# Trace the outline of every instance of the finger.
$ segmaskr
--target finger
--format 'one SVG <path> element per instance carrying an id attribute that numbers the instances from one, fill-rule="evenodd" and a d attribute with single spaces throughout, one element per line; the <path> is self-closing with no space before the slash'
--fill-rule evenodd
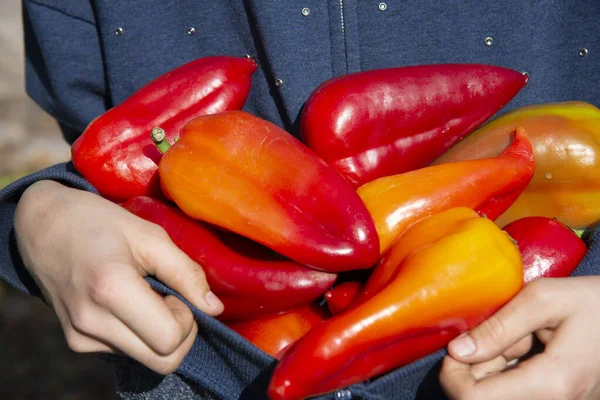
<path id="1" fill-rule="evenodd" d="M 440 373 L 440 383 L 444 392 L 450 400 L 459 399 L 463 393 L 465 393 L 473 387 L 477 381 L 470 370 L 470 365 L 456 360 L 450 356 L 446 356 L 443 361 L 442 367 Z"/>
<path id="2" fill-rule="evenodd" d="M 560 293 L 555 292 L 561 288 L 556 288 L 556 283 L 549 281 L 539 280 L 531 283 L 526 287 L 511 301 L 481 324 L 466 334 L 460 336 L 448 344 L 448 351 L 455 359 L 472 364 L 489 360 L 503 353 L 510 347 L 531 333 L 543 328 L 552 328 L 558 325 L 560 321 L 567 317 L 572 307 L 569 301 L 557 302 L 551 299 L 560 297 Z"/>
<path id="3" fill-rule="evenodd" d="M 93 292 L 92 299 L 99 307 L 114 315 L 126 326 L 131 330 L 154 351 L 160 354 L 171 354 L 188 337 L 193 325 L 193 316 L 190 310 L 179 300 L 172 296 L 165 299 L 158 295 L 142 277 L 134 273 L 121 273 L 116 285 L 112 287 L 108 284 L 102 284 Z M 80 316 L 83 321 L 73 321 L 75 326 L 80 326 L 80 330 L 87 331 L 86 327 L 94 324 L 90 317 Z"/>
<path id="4" fill-rule="evenodd" d="M 471 366 L 470 371 L 473 376 L 476 380 L 479 380 L 496 373 L 502 372 L 507 366 L 507 362 L 506 358 L 502 356 L 498 356 L 491 360 L 482 363 L 476 364 Z"/>
<path id="5" fill-rule="evenodd" d="M 167 235 L 154 235 L 142 245 L 138 244 L 139 253 L 142 257 L 145 270 L 150 274 L 155 276 L 163 283 L 179 293 L 197 308 L 206 313 L 215 316 L 221 314 L 224 308 L 223 304 L 210 289 L 204 272 L 201 267 L 176 246 Z"/>
<path id="6" fill-rule="evenodd" d="M 98 319 L 103 329 L 89 336 L 99 341 L 108 343 L 115 348 L 116 351 L 126 355 L 136 360 L 147 367 L 160 374 L 165 375 L 174 372 L 191 348 L 197 335 L 198 327 L 195 321 L 188 335 L 174 351 L 168 354 L 159 354 L 152 349 L 118 319 L 114 316 L 106 313 L 103 318 Z"/>
<path id="7" fill-rule="evenodd" d="M 550 329 L 543 329 L 536 331 L 536 335 L 538 339 L 539 339 L 541 343 L 545 344 L 549 343 L 552 339 L 554 335 L 554 330 Z"/>
<path id="8" fill-rule="evenodd" d="M 468 364 L 464 364 L 452 359 L 448 364 L 447 369 L 442 368 L 443 380 L 441 374 L 440 379 L 444 390 L 451 399 L 457 399 L 468 398 L 482 400 L 502 400 L 506 399 L 517 400 L 522 400 L 550 398 L 553 392 L 549 388 L 547 376 L 548 372 L 543 363 L 548 363 L 544 356 L 540 355 L 512 369 L 493 375 L 477 381 L 468 368 Z"/>
<path id="9" fill-rule="evenodd" d="M 70 327 L 64 331 L 66 341 L 69 348 L 76 353 L 106 353 L 113 354 L 117 352 L 114 348 L 98 340 L 87 336 Z"/>
<path id="10" fill-rule="evenodd" d="M 529 353 L 533 346 L 534 342 L 534 338 L 533 334 L 529 334 L 510 347 L 503 353 L 503 357 L 508 361 L 510 361 L 522 357 L 528 353 Z"/>

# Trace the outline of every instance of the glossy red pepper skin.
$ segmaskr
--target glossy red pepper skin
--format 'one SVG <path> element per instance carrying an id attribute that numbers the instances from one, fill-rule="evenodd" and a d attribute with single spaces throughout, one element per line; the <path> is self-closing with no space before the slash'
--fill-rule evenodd
<path id="1" fill-rule="evenodd" d="M 321 307 L 315 304 L 310 304 L 289 311 L 285 313 L 276 315 L 268 315 L 253 320 L 227 324 L 229 327 L 251 342 L 266 353 L 276 358 L 280 359 L 288 348 L 311 329 L 329 317 L 328 313 Z"/>
<path id="2" fill-rule="evenodd" d="M 373 218 L 377 229 L 382 255 L 386 252 L 395 240 L 412 224 L 430 215 L 455 207 L 467 207 L 475 210 L 493 220 L 506 210 L 525 189 L 531 180 L 535 170 L 535 161 L 531 144 L 524 129 L 517 128 L 512 143 L 498 156 L 484 159 L 458 162 L 432 166 L 392 176 L 380 178 L 361 186 L 357 191 Z"/>
<path id="3" fill-rule="evenodd" d="M 253 59 L 241 57 L 216 56 L 201 58 L 187 63 L 159 77 L 145 85 L 124 101 L 93 120 L 72 146 L 72 160 L 77 170 L 106 198 L 118 202 L 140 195 L 157 195 L 161 194 L 158 182 L 157 165 L 160 159 L 160 154 L 148 137 L 150 130 L 159 125 L 164 128 L 171 139 L 176 137 L 185 123 L 197 116 L 242 108 L 249 94 L 252 76 L 257 66 Z"/>
<path id="4" fill-rule="evenodd" d="M 326 302 L 330 312 L 334 316 L 341 313 L 348 308 L 357 297 L 363 288 L 363 284 L 361 282 L 353 281 L 348 281 L 340 284 L 327 291 L 324 296 Z"/>
<path id="5" fill-rule="evenodd" d="M 359 72 L 334 78 L 321 84 L 311 95 L 305 105 L 301 119 L 301 134 L 305 142 L 356 187 L 381 177 L 398 174 L 426 166 L 463 137 L 474 130 L 510 101 L 525 85 L 528 78 L 519 72 L 501 67 L 478 64 L 441 64 L 393 68 Z"/>
<path id="6" fill-rule="evenodd" d="M 207 224 L 192 219 L 179 210 L 156 199 L 140 196 L 125 202 L 123 207 L 138 216 L 163 227 L 175 244 L 192 259 L 202 266 L 211 289 L 221 298 L 225 305 L 225 310 L 221 317 L 223 319 L 251 318 L 262 314 L 283 311 L 311 302 L 323 294 L 335 281 L 337 275 L 314 270 L 285 259 L 270 250 L 231 233 L 221 232 Z"/>
<path id="7" fill-rule="evenodd" d="M 545 217 L 525 217 L 512 222 L 505 226 L 503 230 L 516 241 L 522 256 L 524 271 L 524 284 L 528 283 L 535 279 L 543 277 L 566 277 L 570 275 L 586 254 L 587 248 L 585 242 L 581 239 L 568 227 L 556 220 Z"/>
<path id="8" fill-rule="evenodd" d="M 166 194 L 190 217 L 208 222 L 252 239 L 301 264 L 332 272 L 369 268 L 377 261 L 379 244 L 373 220 L 355 190 L 325 162 L 297 139 L 276 125 L 243 111 L 230 111 L 196 118 L 183 127 L 180 139 L 165 152 L 159 164 L 161 184 Z"/>
<path id="9" fill-rule="evenodd" d="M 443 225 L 450 221 L 457 222 L 449 234 L 442 237 L 432 236 L 430 243 L 408 252 L 390 283 L 372 298 L 328 320 L 312 329 L 285 354 L 273 373 L 268 391 L 270 400 L 298 400 L 335 390 L 379 375 L 444 347 L 453 337 L 477 325 L 517 294 L 523 284 L 523 270 L 519 252 L 508 236 L 490 220 L 480 217 L 471 209 L 454 209 L 428 217 Z M 411 228 L 426 236 L 430 234 L 430 226 L 417 223 Z M 394 246 L 405 246 L 401 240 Z"/>

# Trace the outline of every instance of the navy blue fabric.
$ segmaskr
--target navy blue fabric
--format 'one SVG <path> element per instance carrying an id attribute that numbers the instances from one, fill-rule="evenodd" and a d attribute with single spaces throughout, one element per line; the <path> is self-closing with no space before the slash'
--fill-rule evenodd
<path id="1" fill-rule="evenodd" d="M 23 0 L 26 53 L 27 93 L 60 122 L 66 140 L 71 144 L 93 118 L 122 101 L 149 80 L 194 58 L 211 55 L 252 55 L 260 62 L 245 110 L 275 123 L 296 135 L 302 104 L 317 85 L 331 77 L 355 71 L 394 66 L 449 62 L 480 62 L 510 67 L 530 74 L 530 82 L 503 111 L 533 103 L 581 100 L 600 106 L 600 28 L 600 4 L 597 0 L 563 1 L 480 0 L 452 1 L 422 0 L 388 1 L 383 12 L 379 7 L 380 1 L 342 0 L 269 1 L 263 0 L 225 1 L 182 0 L 178 1 L 149 0 L 142 2 L 122 0 Z M 214 319 L 194 310 L 201 330 L 195 344 L 176 374 L 202 393 L 198 398 L 262 399 L 274 360 Z M 96 191 L 67 164 L 62 164 L 23 179 L 0 191 L 0 247 L 0 277 L 21 290 L 37 295 L 37 288 L 22 264 L 14 239 L 13 220 L 15 207 L 23 191 L 36 180 L 51 179 L 83 190 Z M 324 398 L 344 398 L 384 399 L 443 398 L 436 376 L 443 350 L 404 368 Z M 148 389 L 141 381 L 151 375 L 135 362 L 110 357 L 123 384 L 129 381 L 131 391 Z M 600 269 L 600 232 L 592 236 L 590 250 L 575 275 L 597 274 Z M 171 290 L 149 277 L 151 285 L 165 294 Z M 135 398 L 152 398 L 152 391 L 146 391 Z M 308 17 L 301 14 L 304 7 L 311 9 Z M 484 43 L 486 36 L 493 39 L 491 47 Z M 278 78 L 284 83 L 279 87 L 274 83 Z M 194 26 L 196 34 L 187 33 Z M 588 50 L 580 57 L 580 49 Z"/>

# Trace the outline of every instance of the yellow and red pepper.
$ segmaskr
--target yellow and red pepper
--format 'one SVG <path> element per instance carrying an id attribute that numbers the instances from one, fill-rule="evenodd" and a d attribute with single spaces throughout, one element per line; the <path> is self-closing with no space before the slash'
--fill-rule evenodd
<path id="1" fill-rule="evenodd" d="M 516 295 L 523 285 L 523 270 L 519 251 L 509 236 L 488 219 L 481 217 L 472 209 L 458 208 L 433 215 L 409 228 L 412 236 L 423 236 L 432 240 L 424 240 L 417 246 L 412 242 L 407 244 L 412 251 L 406 251 L 406 256 L 400 260 L 389 283 L 377 293 L 365 301 L 315 327 L 286 352 L 274 371 L 268 390 L 270 400 L 294 400 L 329 392 L 370 378 L 411 362 L 431 352 L 444 347 L 452 338 L 480 323 Z M 452 225 L 445 235 L 436 235 L 430 228 L 441 228 Z M 398 251 L 406 244 L 400 239 L 390 251 Z"/>

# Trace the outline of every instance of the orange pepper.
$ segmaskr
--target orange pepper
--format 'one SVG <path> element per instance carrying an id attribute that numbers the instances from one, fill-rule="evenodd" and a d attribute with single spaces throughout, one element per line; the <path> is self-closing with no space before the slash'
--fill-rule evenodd
<path id="1" fill-rule="evenodd" d="M 272 400 L 294 400 L 328 392 L 371 378 L 411 362 L 445 346 L 451 339 L 479 324 L 518 293 L 523 284 L 523 269 L 519 250 L 508 235 L 488 219 L 479 217 L 476 211 L 451 209 L 414 224 L 405 235 L 406 241 L 400 238 L 391 251 L 405 256 L 398 257 L 393 276 L 384 288 L 362 303 L 313 328 L 286 353 L 274 371 L 268 394 Z M 446 230 L 442 235 L 437 230 Z"/>
<path id="2" fill-rule="evenodd" d="M 371 217 L 355 190 L 331 167 L 297 139 L 276 125 L 243 111 L 230 111 L 222 113 L 197 117 L 184 126 L 179 140 L 163 154 L 159 166 L 159 173 L 163 191 L 190 217 L 216 225 L 256 241 L 301 264 L 331 272 L 371 268 L 378 261 L 378 237 Z M 161 135 L 153 135 L 159 147 L 164 145 Z"/>
<path id="3" fill-rule="evenodd" d="M 534 105 L 520 108 L 489 122 L 456 145 L 435 161 L 435 165 L 451 162 L 484 158 L 496 156 L 507 145 L 512 131 L 518 126 L 524 127 L 531 141 L 536 161 L 536 172 L 531 182 L 511 207 L 496 220 L 498 226 L 503 226 L 515 220 L 530 216 L 556 217 L 559 221 L 572 228 L 587 228 L 600 222 L 600 148 L 600 110 L 591 104 L 580 102 L 566 102 Z"/>
<path id="4" fill-rule="evenodd" d="M 520 128 L 516 130 L 513 142 L 498 157 L 432 166 L 409 172 L 378 179 L 361 186 L 357 191 L 374 219 L 379 238 L 381 254 L 385 253 L 392 243 L 407 227 L 426 216 L 456 207 L 469 207 L 493 220 L 506 210 L 523 191 L 533 176 L 535 164 L 531 145 L 524 130 Z"/>

